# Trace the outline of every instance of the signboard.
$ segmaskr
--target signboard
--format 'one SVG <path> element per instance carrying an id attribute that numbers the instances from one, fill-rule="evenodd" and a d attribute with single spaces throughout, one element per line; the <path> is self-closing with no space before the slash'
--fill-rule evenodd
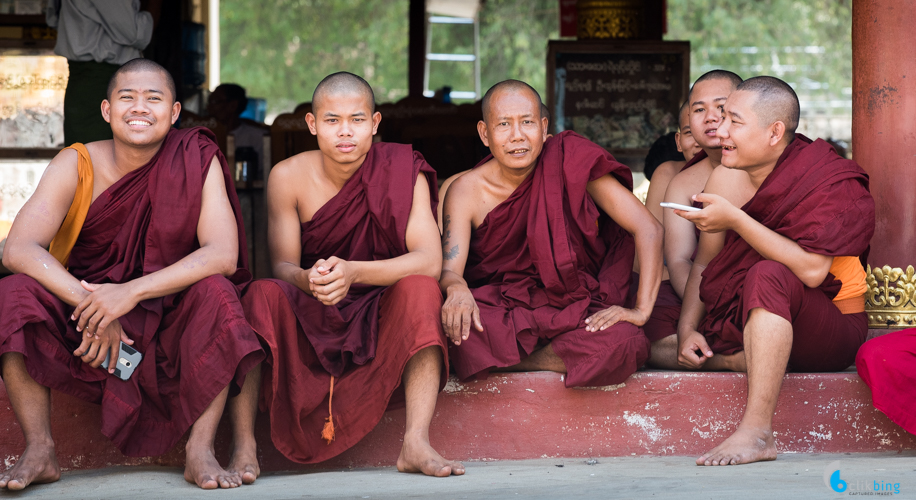
<path id="1" fill-rule="evenodd" d="M 564 130 L 573 130 L 621 157 L 644 157 L 648 149 L 657 138 L 677 128 L 677 113 L 688 94 L 690 49 L 689 42 L 615 42 L 549 41 L 547 71 L 548 106 L 551 113 L 551 130 L 554 134 Z"/>

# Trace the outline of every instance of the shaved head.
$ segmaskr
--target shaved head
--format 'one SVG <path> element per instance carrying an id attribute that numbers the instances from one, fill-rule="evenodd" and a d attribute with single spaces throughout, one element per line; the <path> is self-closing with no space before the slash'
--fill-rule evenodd
<path id="1" fill-rule="evenodd" d="M 515 93 L 520 93 L 529 92 L 536 100 L 539 105 L 538 108 L 540 115 L 538 118 L 544 117 L 543 112 L 545 108 L 542 103 L 539 93 L 527 83 L 517 80 L 510 79 L 498 83 L 494 85 L 487 91 L 482 100 L 482 113 L 484 122 L 488 120 L 490 109 L 490 102 L 494 94 L 500 91 Z"/>
<path id="2" fill-rule="evenodd" d="M 688 114 L 689 110 L 689 100 L 682 103 L 678 113 L 678 128 L 682 129 L 685 127 L 689 127 L 689 118 Z"/>
<path id="3" fill-rule="evenodd" d="M 344 94 L 351 95 L 355 94 L 365 98 L 370 104 L 371 112 L 375 113 L 375 104 L 374 93 L 368 82 L 359 76 L 348 72 L 337 72 L 326 77 L 320 82 L 313 93 L 312 102 L 312 108 L 313 112 L 317 112 L 321 105 L 324 98 L 330 95 L 339 95 Z"/>
<path id="4" fill-rule="evenodd" d="M 730 82 L 733 88 L 735 88 L 742 83 L 743 79 L 738 75 L 730 71 L 718 69 L 716 70 L 712 70 L 704 74 L 697 79 L 691 88 L 691 92 L 696 85 L 705 81 L 714 80 L 725 80 Z"/>
<path id="5" fill-rule="evenodd" d="M 167 88 L 170 93 L 173 104 L 177 99 L 177 92 L 174 80 L 169 72 L 161 65 L 151 60 L 142 58 L 138 58 L 129 61 L 119 67 L 112 76 L 109 81 L 107 91 L 107 97 L 110 101 L 112 95 L 116 90 L 118 77 L 122 74 L 131 72 L 157 72 L 165 76 Z"/>
<path id="6" fill-rule="evenodd" d="M 761 125 L 766 127 L 778 121 L 783 122 L 786 128 L 786 136 L 789 142 L 793 140 L 799 122 L 800 112 L 799 100 L 794 90 L 786 83 L 780 79 L 768 76 L 759 76 L 747 80 L 740 84 L 736 90 L 750 93 L 755 96 L 752 107 Z"/>

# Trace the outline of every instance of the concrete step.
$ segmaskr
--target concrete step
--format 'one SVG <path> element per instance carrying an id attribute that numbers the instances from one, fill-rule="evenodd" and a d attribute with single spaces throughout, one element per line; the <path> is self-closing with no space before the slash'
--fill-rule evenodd
<path id="1" fill-rule="evenodd" d="M 467 461 L 512 460 L 531 458 L 699 455 L 722 441 L 734 430 L 743 412 L 746 396 L 746 380 L 744 374 L 640 371 L 621 385 L 580 389 L 566 389 L 558 373 L 522 373 L 491 376 L 488 380 L 462 384 L 453 378 L 440 396 L 430 432 L 433 446 L 445 457 Z M 774 421 L 780 453 L 896 452 L 916 449 L 916 438 L 897 426 L 872 406 L 869 390 L 854 371 L 824 374 L 789 374 L 785 378 Z M 183 465 L 183 442 L 162 457 L 138 459 L 124 457 L 99 431 L 100 407 L 54 392 L 52 398 L 52 423 L 61 465 L 66 469 L 87 469 L 121 465 Z M 305 466 L 288 461 L 271 444 L 266 414 L 259 415 L 257 434 L 262 469 L 267 471 L 340 468 L 394 465 L 400 449 L 405 420 L 404 410 L 388 412 L 378 426 L 354 448 L 321 465 Z M 8 464 L 15 462 L 25 445 L 5 392 L 0 385 L 0 457 Z M 225 418 L 218 435 L 217 455 L 227 461 L 231 443 Z"/>

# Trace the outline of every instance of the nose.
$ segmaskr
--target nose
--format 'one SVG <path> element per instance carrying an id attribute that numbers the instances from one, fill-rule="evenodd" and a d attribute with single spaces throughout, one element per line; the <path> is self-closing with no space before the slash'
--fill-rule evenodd
<path id="1" fill-rule="evenodd" d="M 722 111 L 717 107 L 713 106 L 706 110 L 705 123 L 715 123 L 720 121 L 722 117 Z"/>
<path id="2" fill-rule="evenodd" d="M 727 139 L 729 136 L 729 122 L 727 119 L 723 119 L 721 124 L 717 128 L 716 133 L 716 137 L 720 139 Z"/>
<path id="3" fill-rule="evenodd" d="M 512 142 L 516 142 L 523 141 L 525 138 L 521 131 L 521 126 L 520 122 L 515 122 L 511 124 L 511 132 L 510 139 Z"/>
<path id="4" fill-rule="evenodd" d="M 350 137 L 353 135 L 352 124 L 347 120 L 342 120 L 340 128 L 338 134 L 341 137 Z"/>

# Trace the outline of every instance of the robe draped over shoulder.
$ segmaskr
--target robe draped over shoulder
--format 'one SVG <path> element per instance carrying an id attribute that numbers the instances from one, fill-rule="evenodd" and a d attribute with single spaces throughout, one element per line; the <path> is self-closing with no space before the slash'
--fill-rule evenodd
<path id="1" fill-rule="evenodd" d="M 785 149 L 776 166 L 751 199 L 741 208 L 749 215 L 770 229 L 796 242 L 806 251 L 827 256 L 858 256 L 864 262 L 875 227 L 875 205 L 868 188 L 868 176 L 855 162 L 841 158 L 828 143 L 820 139 L 813 141 L 797 133 L 795 140 Z M 740 327 L 746 319 L 741 317 L 739 302 L 750 267 L 765 259 L 734 231 L 728 231 L 723 249 L 708 265 L 702 275 L 700 294 L 708 312 L 700 327 L 713 352 L 729 354 L 743 350 L 743 334 Z M 819 287 L 828 297 L 834 298 L 842 284 L 830 273 Z"/>
<path id="2" fill-rule="evenodd" d="M 82 339 L 69 315 L 74 310 L 26 275 L 17 275 L 0 280 L 0 295 L 7 297 L 0 305 L 0 353 L 17 352 L 25 356 L 28 373 L 41 385 L 102 405 L 102 430 L 127 456 L 155 456 L 169 451 L 227 384 L 237 394 L 247 372 L 265 356 L 253 331 L 245 320 L 239 299 L 239 289 L 250 280 L 240 208 L 227 165 L 209 130 L 199 129 L 170 130 L 159 151 L 148 164 L 122 177 L 92 202 L 69 257 L 69 273 L 92 284 L 125 283 L 169 266 L 198 249 L 197 228 L 200 216 L 203 184 L 214 156 L 219 160 L 237 225 L 239 242 L 238 271 L 230 279 L 212 275 L 178 293 L 144 301 L 118 320 L 144 357 L 132 377 L 125 382 L 87 364 L 72 354 Z"/>
<path id="3" fill-rule="evenodd" d="M 447 351 L 440 321 L 441 296 L 435 279 L 424 276 L 410 276 L 389 287 L 353 284 L 345 298 L 333 306 L 326 306 L 296 286 L 280 280 L 260 280 L 253 283 L 242 298 L 248 319 L 268 348 L 267 368 L 263 371 L 261 407 L 270 411 L 273 443 L 290 460 L 305 463 L 320 462 L 344 452 L 372 430 L 389 406 L 404 403 L 399 379 L 408 360 L 421 349 L 437 345 L 444 359 Z M 425 175 L 430 191 L 430 209 L 435 217 L 438 198 L 435 171 L 408 145 L 377 143 L 372 146 L 363 164 L 332 199 L 319 209 L 310 221 L 301 224 L 301 267 L 309 270 L 316 261 L 334 256 L 350 261 L 371 261 L 391 259 L 408 253 L 405 239 L 417 176 Z M 321 438 L 322 426 L 332 413 L 336 436 L 329 444 Z M 335 377 L 332 402 L 333 413 L 329 412 L 330 380 Z M 444 387 L 448 364 L 446 359 L 439 388 Z"/>
<path id="4" fill-rule="evenodd" d="M 601 332 L 584 332 L 584 320 L 591 314 L 614 305 L 630 307 L 628 293 L 635 250 L 634 239 L 597 206 L 587 191 L 588 183 L 609 174 L 628 189 L 632 190 L 632 178 L 629 168 L 615 160 L 607 151 L 573 132 L 564 132 L 546 141 L 536 167 L 508 198 L 490 212 L 472 236 L 465 278 L 480 309 L 484 332 L 472 331 L 470 337 L 459 346 L 450 345 L 453 363 L 459 376 L 466 379 L 494 368 L 514 365 L 545 343 L 550 342 L 567 367 L 566 386 L 613 384 L 623 380 L 639 367 L 648 355 L 648 342 L 640 329 L 628 323 L 620 323 Z"/>

